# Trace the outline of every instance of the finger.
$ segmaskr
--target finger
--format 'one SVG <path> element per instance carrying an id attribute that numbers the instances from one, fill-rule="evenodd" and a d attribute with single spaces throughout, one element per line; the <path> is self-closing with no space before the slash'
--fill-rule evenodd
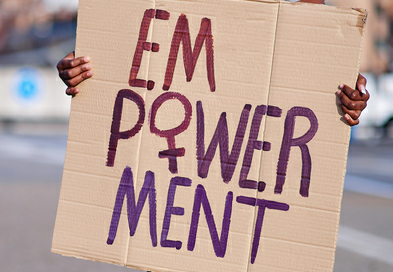
<path id="1" fill-rule="evenodd" d="M 83 73 L 84 72 L 89 71 L 91 70 L 91 66 L 90 63 L 85 64 L 81 65 L 80 65 L 74 68 L 66 69 L 58 72 L 60 77 L 63 81 L 66 80 L 71 79 Z"/>
<path id="2" fill-rule="evenodd" d="M 356 85 L 357 90 L 359 90 L 363 95 L 367 95 L 366 87 L 367 81 L 365 77 L 364 77 L 360 74 L 359 73 Z"/>
<path id="3" fill-rule="evenodd" d="M 350 100 L 357 101 L 363 100 L 361 94 L 358 90 L 355 90 L 350 87 L 346 85 L 341 84 L 339 87 L 339 91 L 340 91 L 347 96 Z"/>
<path id="4" fill-rule="evenodd" d="M 350 94 L 351 98 L 343 91 L 339 90 L 337 93 L 340 103 L 344 106 L 349 110 L 362 110 L 367 106 L 367 102 L 361 99 L 362 100 L 356 100 L 359 99 L 359 92 L 352 90 Z M 358 94 L 353 95 L 353 92 L 357 92 Z"/>
<path id="5" fill-rule="evenodd" d="M 59 61 L 56 67 L 57 67 L 58 71 L 62 70 L 66 68 L 65 66 L 69 60 L 75 59 L 75 57 L 74 52 L 69 52 L 71 53 L 67 54 L 64 58 Z"/>
<path id="6" fill-rule="evenodd" d="M 66 94 L 71 96 L 75 96 L 78 92 L 79 94 L 79 89 L 70 87 L 66 89 Z"/>
<path id="7" fill-rule="evenodd" d="M 350 110 L 346 107 L 343 105 L 341 105 L 341 109 L 343 110 L 344 114 L 346 114 L 350 116 L 353 120 L 357 120 L 360 116 L 362 112 L 361 110 Z"/>
<path id="8" fill-rule="evenodd" d="M 347 122 L 350 126 L 353 126 L 359 124 L 359 120 L 358 119 L 354 120 L 349 114 L 345 114 L 344 117 Z"/>
<path id="9" fill-rule="evenodd" d="M 366 82 L 362 80 L 359 82 L 359 86 L 357 83 L 357 88 L 364 88 L 363 92 L 357 89 L 355 90 L 348 86 L 343 84 L 339 86 L 339 89 L 350 99 L 356 101 L 363 101 L 367 102 L 370 96 L 368 92 L 365 88 L 365 85 L 363 85 L 363 82 Z"/>
<path id="10" fill-rule="evenodd" d="M 64 70 L 67 69 L 73 68 L 83 64 L 88 63 L 90 62 L 90 58 L 86 56 L 82 57 L 75 58 L 72 52 L 65 57 L 58 63 L 57 68 L 59 72 Z"/>
<path id="11" fill-rule="evenodd" d="M 89 71 L 84 72 L 72 78 L 64 80 L 64 83 L 69 87 L 74 87 L 78 85 L 80 83 L 86 79 L 87 79 L 93 76 L 93 72 L 89 70 Z"/>

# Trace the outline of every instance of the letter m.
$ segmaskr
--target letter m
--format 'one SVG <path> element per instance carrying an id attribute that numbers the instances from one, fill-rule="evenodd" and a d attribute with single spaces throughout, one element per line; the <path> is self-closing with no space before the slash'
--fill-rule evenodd
<path id="1" fill-rule="evenodd" d="M 203 43 L 205 42 L 206 56 L 207 76 L 211 92 L 215 92 L 214 63 L 213 38 L 211 28 L 211 21 L 207 18 L 202 18 L 200 29 L 194 45 L 194 50 L 191 49 L 191 43 L 188 20 L 186 15 L 182 14 L 178 20 L 172 40 L 166 71 L 163 88 L 163 90 L 169 90 L 171 84 L 176 63 L 180 44 L 182 41 L 183 47 L 183 59 L 186 75 L 187 82 L 191 81 L 195 69 L 196 63 L 202 48 Z"/>
<path id="2" fill-rule="evenodd" d="M 157 246 L 156 214 L 156 193 L 154 179 L 154 173 L 150 171 L 146 172 L 144 183 L 140 192 L 137 204 L 135 202 L 135 196 L 133 180 L 133 175 L 130 167 L 127 166 L 124 170 L 117 193 L 110 226 L 107 242 L 109 245 L 113 244 L 116 235 L 124 199 L 127 194 L 127 212 L 130 236 L 134 236 L 142 210 L 147 198 L 149 194 L 149 205 L 150 213 L 149 217 L 150 227 L 150 234 L 153 247 Z"/>

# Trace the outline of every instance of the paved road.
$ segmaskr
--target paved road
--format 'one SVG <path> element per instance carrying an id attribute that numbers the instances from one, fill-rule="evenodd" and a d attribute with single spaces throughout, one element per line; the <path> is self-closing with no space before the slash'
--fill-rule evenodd
<path id="1" fill-rule="evenodd" d="M 50 253 L 51 241 L 59 193 L 66 142 L 66 126 L 34 127 L 34 131 L 25 126 L 21 129 L 15 128 L 11 131 L 0 132 L 0 217 L 0 271 L 13 272 L 29 272 L 96 271 L 126 271 L 131 272 L 136 270 L 105 264 L 65 257 Z M 390 255 L 393 251 L 393 166 L 393 143 L 365 143 L 351 144 L 348 162 L 348 171 L 346 179 L 334 272 L 361 272 L 365 271 L 380 272 L 393 271 L 393 259 Z"/>
<path id="2" fill-rule="evenodd" d="M 343 272 L 347 271 L 360 272 L 366 271 L 375 272 L 388 272 L 393 271 L 393 191 L 393 141 L 387 141 L 381 142 L 370 141 L 366 142 L 356 142 L 350 146 L 347 167 L 347 173 L 345 182 L 341 216 L 336 255 L 335 272 Z"/>

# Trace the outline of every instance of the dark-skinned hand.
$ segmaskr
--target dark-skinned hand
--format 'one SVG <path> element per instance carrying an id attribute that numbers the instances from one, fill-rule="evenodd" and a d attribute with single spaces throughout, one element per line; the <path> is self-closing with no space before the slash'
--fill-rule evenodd
<path id="1" fill-rule="evenodd" d="M 370 96 L 366 89 L 367 80 L 359 73 L 356 85 L 356 89 L 352 89 L 352 88 L 348 86 L 343 84 L 339 86 L 339 90 L 337 93 L 339 100 L 338 102 L 342 109 L 344 113 L 344 117 L 349 125 L 353 126 L 358 124 L 361 113 L 367 106 L 367 102 Z"/>
<path id="2" fill-rule="evenodd" d="M 91 71 L 90 58 L 88 57 L 81 57 L 75 58 L 74 52 L 71 52 L 61 60 L 59 62 L 57 65 L 57 69 L 59 73 L 59 76 L 62 80 L 68 87 L 66 90 L 67 95 L 75 96 L 79 91 L 79 89 L 75 87 L 84 80 L 89 78 L 93 76 L 93 72 Z"/>

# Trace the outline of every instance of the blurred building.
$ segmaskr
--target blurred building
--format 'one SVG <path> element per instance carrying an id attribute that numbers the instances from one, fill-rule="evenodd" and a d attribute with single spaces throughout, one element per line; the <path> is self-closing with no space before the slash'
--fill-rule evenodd
<path id="1" fill-rule="evenodd" d="M 58 77 L 55 66 L 62 57 L 74 50 L 75 45 L 76 23 L 77 12 L 75 1 L 67 0 L 68 4 L 61 0 L 0 0 L 0 124 L 17 121 L 54 122 L 66 122 L 69 116 L 70 100 L 64 93 L 66 87 Z"/>
<path id="2" fill-rule="evenodd" d="M 361 64 L 360 70 L 364 73 L 369 73 L 377 75 L 393 71 L 393 0 L 326 0 L 326 4 L 345 7 L 363 8 L 368 11 L 368 17 L 365 32 Z"/>
<path id="3" fill-rule="evenodd" d="M 77 13 L 75 8 L 71 9 L 64 8 L 52 9 L 47 0 L 0 0 L 0 65 L 26 65 L 51 66 L 55 65 L 62 56 L 73 50 L 75 42 L 76 20 Z"/>

